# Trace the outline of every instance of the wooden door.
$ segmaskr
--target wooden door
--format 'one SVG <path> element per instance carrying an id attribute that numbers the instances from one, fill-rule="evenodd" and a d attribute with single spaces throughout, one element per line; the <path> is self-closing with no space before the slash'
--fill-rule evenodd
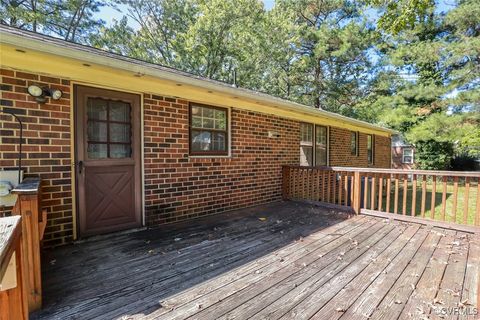
<path id="1" fill-rule="evenodd" d="M 76 157 L 75 161 L 78 202 L 78 217 L 80 236 L 89 236 L 141 226 L 141 149 L 140 96 L 133 94 L 77 85 L 74 89 L 75 109 L 75 147 Z"/>

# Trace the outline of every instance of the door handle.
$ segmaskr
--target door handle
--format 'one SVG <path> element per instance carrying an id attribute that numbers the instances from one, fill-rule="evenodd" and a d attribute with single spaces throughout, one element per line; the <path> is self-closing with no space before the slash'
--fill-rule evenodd
<path id="1" fill-rule="evenodd" d="M 83 161 L 80 161 L 78 162 L 79 174 L 82 174 L 83 166 Z"/>

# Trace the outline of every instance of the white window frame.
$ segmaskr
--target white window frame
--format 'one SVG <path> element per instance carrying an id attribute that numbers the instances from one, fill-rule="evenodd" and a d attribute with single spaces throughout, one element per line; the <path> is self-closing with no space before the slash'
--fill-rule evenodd
<path id="1" fill-rule="evenodd" d="M 407 148 L 402 148 L 402 163 L 407 164 L 413 164 L 414 162 L 414 149 L 409 147 Z M 405 162 L 405 157 L 411 157 L 411 161 L 407 162 L 406 160 Z M 406 155 L 405 152 L 407 150 L 411 151 L 411 155 Z"/>
<path id="2" fill-rule="evenodd" d="M 326 130 L 326 164 L 324 165 L 328 166 L 329 164 L 329 145 L 330 127 L 324 125 L 305 122 L 303 122 L 299 124 L 301 125 L 307 125 L 311 126 L 312 130 L 312 140 L 311 144 L 309 143 L 303 143 L 302 140 L 301 133 L 300 136 L 300 153 L 303 145 L 303 147 L 306 147 L 311 148 L 312 152 L 312 157 L 311 161 L 313 166 L 317 166 L 316 163 L 317 159 L 316 158 L 316 154 L 317 144 L 316 139 L 317 127 L 324 127 Z M 308 166 L 301 163 L 299 164 L 302 166 Z"/>

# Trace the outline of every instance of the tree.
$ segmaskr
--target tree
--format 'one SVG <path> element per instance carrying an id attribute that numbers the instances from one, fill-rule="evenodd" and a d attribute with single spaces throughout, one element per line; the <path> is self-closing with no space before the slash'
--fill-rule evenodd
<path id="1" fill-rule="evenodd" d="M 379 29 L 382 29 L 387 32 L 395 35 L 406 29 L 414 27 L 418 18 L 419 17 L 423 17 L 429 9 L 433 7 L 435 3 L 433 0 L 367 0 L 366 3 L 378 8 L 383 12 L 377 22 Z"/>
<path id="2" fill-rule="evenodd" d="M 94 15 L 105 3 L 97 0 L 32 0 L 28 1 L 12 0 L 1 0 L 0 19 L 1 23 L 15 27 L 42 33 L 62 38 L 68 41 L 84 43 L 88 43 L 89 34 L 96 31 L 105 22 L 100 19 L 95 19 Z"/>
<path id="3" fill-rule="evenodd" d="M 362 86 L 365 86 L 368 78 L 368 70 L 371 66 L 367 50 L 372 47 L 376 35 L 372 27 L 362 20 L 362 8 L 355 2 L 335 0 L 320 1 L 310 0 L 283 0 L 277 2 L 270 17 L 279 17 L 281 12 L 287 12 L 286 18 L 293 20 L 293 27 L 286 27 L 286 30 L 294 30 L 293 42 L 282 47 L 287 48 L 295 48 L 295 55 L 288 55 L 281 65 L 288 80 L 288 97 L 301 103 L 328 110 L 349 115 L 351 107 L 363 96 Z"/>

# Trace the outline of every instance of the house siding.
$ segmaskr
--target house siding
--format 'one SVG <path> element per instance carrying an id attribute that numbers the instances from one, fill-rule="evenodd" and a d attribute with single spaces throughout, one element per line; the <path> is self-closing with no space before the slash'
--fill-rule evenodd
<path id="1" fill-rule="evenodd" d="M 72 187 L 71 129 L 70 80 L 3 69 L 0 72 L 2 78 L 1 85 L 1 97 L 0 104 L 3 109 L 16 112 L 23 122 L 23 154 L 22 165 L 26 175 L 40 176 L 43 180 L 42 189 L 43 193 L 42 206 L 48 213 L 48 220 L 44 238 L 45 245 L 57 245 L 71 242 L 73 238 Z M 10 115 L 0 113 L 0 168 L 15 168 L 18 164 L 18 139 L 20 135 L 18 124 Z M 62 90 L 63 94 L 61 99 L 56 101 L 50 100 L 43 104 L 38 104 L 27 92 L 27 87 L 33 83 Z M 8 207 L 2 210 L 7 211 Z"/>
<path id="2" fill-rule="evenodd" d="M 375 135 L 374 142 L 374 159 L 373 164 L 368 164 L 367 153 L 367 134 L 361 132 L 359 133 L 358 152 L 358 156 L 352 155 L 350 147 L 351 145 L 351 131 L 336 127 L 330 127 L 330 143 L 329 147 L 330 157 L 330 166 L 340 166 L 384 168 L 390 168 L 391 159 L 390 146 L 390 138 L 377 135 Z"/>
<path id="3" fill-rule="evenodd" d="M 281 164 L 299 164 L 300 122 L 272 115 L 229 107 L 230 124 L 231 155 L 227 157 L 189 157 L 188 100 L 143 93 L 144 139 L 144 154 L 143 158 L 144 174 L 145 224 L 151 226 L 191 219 L 197 217 L 279 200 L 281 199 Z M 48 210 L 48 221 L 44 240 L 45 246 L 56 246 L 71 242 L 73 238 L 73 219 L 71 178 L 73 171 L 71 128 L 70 81 L 59 77 L 38 75 L 5 69 L 1 71 L 2 79 L 1 105 L 18 113 L 25 122 L 24 135 L 25 139 L 23 164 L 27 175 L 39 175 L 43 180 L 43 195 L 42 206 Z M 330 126 L 330 165 L 368 167 L 366 152 L 366 134 L 359 133 L 359 157 L 350 155 L 350 131 Z M 0 115 L 1 123 L 0 167 L 13 169 L 17 164 L 18 150 L 16 146 L 19 133 L 17 126 L 9 115 Z M 26 92 L 27 86 L 33 83 L 60 89 L 64 92 L 61 100 L 38 105 Z M 374 167 L 390 168 L 390 138 L 376 135 Z M 280 135 L 276 138 L 268 138 L 268 131 L 275 131 Z"/>

